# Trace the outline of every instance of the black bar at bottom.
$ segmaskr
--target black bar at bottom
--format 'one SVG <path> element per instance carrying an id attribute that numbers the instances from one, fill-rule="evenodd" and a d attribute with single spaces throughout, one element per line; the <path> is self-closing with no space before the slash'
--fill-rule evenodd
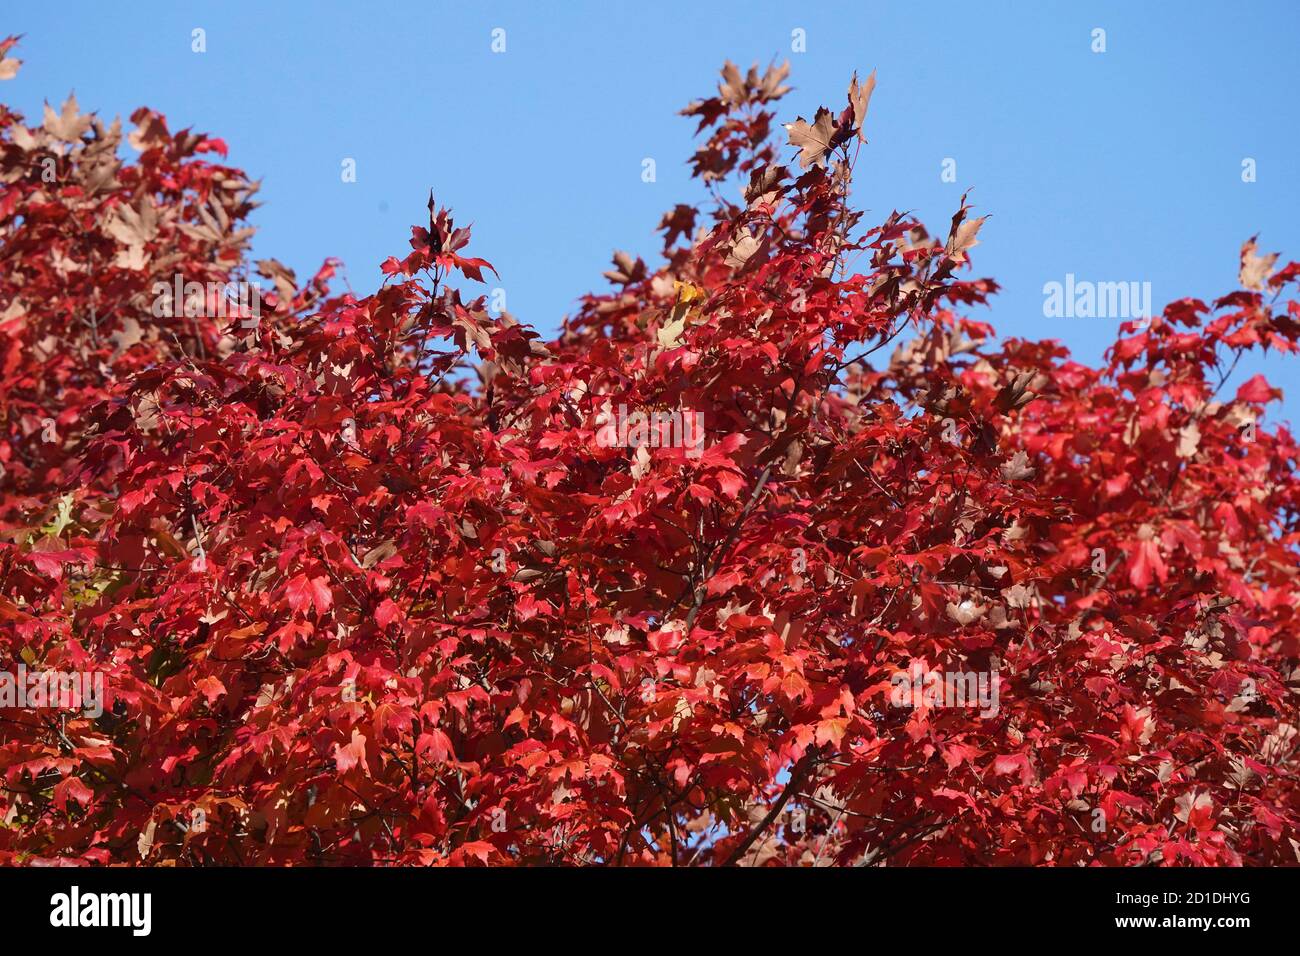
<path id="1" fill-rule="evenodd" d="M 739 941 L 805 937 L 810 944 L 833 928 L 870 942 L 892 940 L 1000 947 L 1011 933 L 1022 942 L 1043 944 L 1095 937 L 1149 939 L 1194 933 L 1224 941 L 1259 930 L 1289 933 L 1300 883 L 1300 869 L 1075 869 L 665 870 L 459 869 L 134 869 L 32 868 L 0 870 L 6 936 L 12 943 L 38 939 L 173 947 L 212 944 L 312 943 L 382 945 L 498 945 L 513 939 L 590 947 L 598 940 L 689 945 L 689 953 L 711 940 L 734 948 Z"/>

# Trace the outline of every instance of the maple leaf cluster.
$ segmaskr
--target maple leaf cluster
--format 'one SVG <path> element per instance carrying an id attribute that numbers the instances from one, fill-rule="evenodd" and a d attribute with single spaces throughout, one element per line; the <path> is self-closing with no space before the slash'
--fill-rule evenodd
<path id="1" fill-rule="evenodd" d="M 962 315 L 998 287 L 967 275 L 981 223 L 964 201 L 941 239 L 899 212 L 868 228 L 849 200 L 875 78 L 852 82 L 844 109 L 788 124 L 788 144 L 771 136 L 787 70 L 726 66 L 718 95 L 687 107 L 704 139 L 691 164 L 712 198 L 665 214 L 662 264 L 616 254 L 609 292 L 589 295 L 550 342 L 471 291 L 491 265 L 466 253 L 471 231 L 436 204 L 372 296 L 331 293 L 332 261 L 305 284 L 275 260 L 248 261 L 253 183 L 223 160 L 226 146 L 143 109 L 133 114 L 135 163 L 117 158 L 122 132 L 69 102 L 35 126 L 0 106 L 0 670 L 102 674 L 102 707 L 0 706 L 0 863 L 597 865 L 1284 864 L 1300 858 L 1296 696 L 1300 681 L 1296 440 L 1261 417 L 1278 392 L 1260 377 L 1220 394 L 1243 353 L 1297 350 L 1300 266 L 1242 248 L 1242 288 L 1212 303 L 1183 298 L 1141 327 L 1129 322 L 1099 368 L 1076 362 L 1056 341 L 994 340 L 991 327 Z M 256 272 L 273 285 L 259 319 L 154 314 L 155 284 L 245 282 Z M 702 415 L 703 444 L 601 441 L 601 432 L 622 409 Z M 997 698 L 975 708 L 925 693 L 898 701 L 898 678 L 921 669 L 994 681 Z M 0 78 L 17 71 L 12 38 L 0 46 Z"/>

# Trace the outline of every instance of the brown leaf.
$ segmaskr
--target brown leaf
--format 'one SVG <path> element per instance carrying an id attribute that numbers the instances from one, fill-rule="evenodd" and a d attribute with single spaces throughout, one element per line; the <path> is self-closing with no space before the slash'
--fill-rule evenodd
<path id="1" fill-rule="evenodd" d="M 612 259 L 615 269 L 610 270 L 603 273 L 604 277 L 615 283 L 624 284 L 641 281 L 646 275 L 646 265 L 640 257 L 633 257 L 630 253 L 620 250 L 615 252 Z"/>
<path id="2" fill-rule="evenodd" d="M 1032 371 L 1016 372 L 1012 381 L 1003 386 L 996 395 L 994 402 L 995 407 L 1004 414 L 1029 404 L 1037 396 L 1033 388 L 1039 375 Z"/>
<path id="3" fill-rule="evenodd" d="M 719 84 L 719 94 L 723 102 L 734 105 L 743 104 L 748 98 L 746 85 L 740 74 L 738 67 L 727 59 L 722 70 L 723 82 Z"/>
<path id="4" fill-rule="evenodd" d="M 255 261 L 259 274 L 272 280 L 275 286 L 277 295 L 281 301 L 279 308 L 286 310 L 290 308 L 297 292 L 296 275 L 294 271 L 273 258 Z"/>
<path id="5" fill-rule="evenodd" d="M 744 198 L 751 206 L 757 201 L 772 201 L 777 197 L 780 191 L 779 183 L 786 175 L 785 167 L 769 164 L 758 167 L 751 171 L 750 180 L 744 191 Z"/>
<path id="6" fill-rule="evenodd" d="M 789 477 L 793 477 L 798 475 L 800 462 L 802 459 L 804 449 L 802 443 L 796 440 L 791 442 L 786 452 L 784 460 L 781 466 L 781 473 Z"/>
<path id="7" fill-rule="evenodd" d="M 853 119 L 858 137 L 864 143 L 868 142 L 863 131 L 868 109 L 868 105 L 876 84 L 876 73 L 874 69 L 865 82 L 859 87 L 856 71 L 853 76 L 848 94 L 849 102 L 853 110 Z"/>
<path id="8" fill-rule="evenodd" d="M 1239 274 L 1239 281 L 1244 288 L 1261 292 L 1273 270 L 1273 266 L 1278 257 L 1278 252 L 1263 256 L 1256 254 L 1256 236 L 1246 241 L 1241 248 L 1241 262 Z"/>
<path id="9" fill-rule="evenodd" d="M 171 139 L 164 117 L 142 106 L 131 115 L 132 122 L 136 124 L 136 129 L 127 136 L 127 143 L 135 149 L 143 153 L 156 146 L 160 146 Z"/>
<path id="10" fill-rule="evenodd" d="M 363 569 L 369 569 L 397 553 L 397 548 L 393 539 L 386 539 L 362 556 L 362 565 Z"/>
<path id="11" fill-rule="evenodd" d="M 465 341 L 463 347 L 467 352 L 471 345 L 481 353 L 491 348 L 491 330 L 494 324 L 492 319 L 487 312 L 470 312 L 465 309 L 457 308 L 451 320 L 453 326 L 463 331 Z"/>
<path id="12" fill-rule="evenodd" d="M 105 231 L 123 245 L 131 246 L 144 245 L 153 239 L 157 234 L 157 215 L 150 199 L 146 195 L 139 200 L 139 208 L 123 205 L 117 208 L 113 217 L 105 225 Z"/>
<path id="13" fill-rule="evenodd" d="M 975 219 L 963 221 L 956 225 L 950 236 L 946 249 L 946 254 L 958 262 L 963 262 L 967 260 L 966 251 L 979 244 L 976 236 L 987 217 L 979 217 Z"/>
<path id="14" fill-rule="evenodd" d="M 737 237 L 730 248 L 724 261 L 727 266 L 737 270 L 743 270 L 753 259 L 755 266 L 765 260 L 768 249 L 767 236 L 757 237 L 747 230 Z"/>
<path id="15" fill-rule="evenodd" d="M 45 107 L 43 128 L 49 133 L 64 142 L 73 143 L 79 142 L 82 135 L 91 128 L 91 116 L 80 114 L 75 95 L 71 93 L 61 108 L 61 114 L 55 114 L 47 102 Z"/>
<path id="16" fill-rule="evenodd" d="M 39 139 L 35 136 L 24 126 L 16 124 L 10 127 L 13 143 L 18 146 L 24 151 L 30 151 L 42 144 L 45 140 L 45 136 L 42 134 Z"/>
<path id="17" fill-rule="evenodd" d="M 128 316 L 122 319 L 120 330 L 116 331 L 109 337 L 114 346 L 113 360 L 134 345 L 143 340 L 144 336 L 144 329 L 135 318 Z"/>
<path id="18" fill-rule="evenodd" d="M 763 102 L 777 99 L 789 92 L 790 88 L 781 84 L 788 77 L 790 70 L 788 59 L 779 67 L 771 65 L 764 74 L 758 86 L 758 99 Z"/>
<path id="19" fill-rule="evenodd" d="M 1028 457 L 1025 451 L 1021 450 L 1016 452 L 1012 459 L 1001 466 L 1000 473 L 1003 479 L 1010 481 L 1032 478 L 1036 473 L 1034 468 L 1030 466 Z"/>
<path id="20" fill-rule="evenodd" d="M 799 158 L 801 168 L 806 169 L 813 165 L 826 166 L 825 160 L 835 136 L 835 130 L 829 111 L 821 107 L 816 114 L 814 123 L 810 125 L 800 117 L 794 124 L 785 124 L 789 135 L 789 143 L 802 149 Z"/>
<path id="21" fill-rule="evenodd" d="M 661 326 L 656 332 L 656 340 L 659 348 L 671 350 L 680 346 L 686 325 L 686 317 L 684 314 L 679 317 L 672 318 Z"/>
<path id="22" fill-rule="evenodd" d="M 946 604 L 945 609 L 948 617 L 958 624 L 964 626 L 982 618 L 988 611 L 988 607 L 976 605 L 971 599 L 966 599 L 957 604 L 950 602 Z"/>
<path id="23" fill-rule="evenodd" d="M 1006 601 L 1008 606 L 1014 609 L 1022 609 L 1030 606 L 1033 598 L 1033 592 L 1021 584 L 1015 584 L 1001 592 Z"/>
<path id="24" fill-rule="evenodd" d="M 141 831 L 137 840 L 137 849 L 141 859 L 147 858 L 153 846 L 157 825 L 157 821 L 151 818 L 146 826 Z"/>
<path id="25" fill-rule="evenodd" d="M 16 76 L 21 65 L 22 61 L 16 58 L 5 58 L 0 60 L 0 81 L 12 79 Z"/>

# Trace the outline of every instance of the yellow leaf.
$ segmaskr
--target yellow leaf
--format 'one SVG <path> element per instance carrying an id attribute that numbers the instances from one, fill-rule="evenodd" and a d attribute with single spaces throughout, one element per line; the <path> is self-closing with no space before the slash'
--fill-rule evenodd
<path id="1" fill-rule="evenodd" d="M 691 283 L 674 280 L 674 287 L 678 303 L 689 305 L 698 302 L 704 302 L 707 298 L 707 292 L 702 288 Z"/>

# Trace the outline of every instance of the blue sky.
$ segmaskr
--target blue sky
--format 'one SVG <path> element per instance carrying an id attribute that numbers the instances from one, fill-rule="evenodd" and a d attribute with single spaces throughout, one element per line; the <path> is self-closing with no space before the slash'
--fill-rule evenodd
<path id="1" fill-rule="evenodd" d="M 607 287 L 600 275 L 616 247 L 654 259 L 658 216 L 676 202 L 701 198 L 686 174 L 695 123 L 675 113 L 691 99 L 712 93 L 721 63 L 790 59 L 794 92 L 783 101 L 782 122 L 842 103 L 850 73 L 879 70 L 857 182 L 857 199 L 875 222 L 894 208 L 912 210 L 935 231 L 943 231 L 965 188 L 988 220 L 973 256 L 975 269 L 1005 288 L 983 317 L 1005 335 L 1059 338 L 1089 362 L 1111 341 L 1119 320 L 1043 318 L 1045 281 L 1151 281 L 1156 307 L 1187 294 L 1211 298 L 1234 288 L 1240 243 L 1258 231 L 1262 249 L 1300 259 L 1300 118 L 1293 70 L 1300 33 L 1300 4 L 1289 2 L 1002 2 L 924 5 L 901 2 L 587 2 L 158 2 L 9 4 L 2 32 L 23 33 L 23 70 L 0 94 L 31 117 L 75 88 L 81 108 L 112 116 L 146 104 L 166 114 L 173 129 L 191 126 L 225 138 L 232 162 L 263 182 L 255 251 L 308 274 L 328 255 L 343 258 L 350 286 L 360 295 L 378 286 L 382 259 L 408 250 L 409 226 L 425 220 L 428 189 L 476 229 L 471 250 L 496 264 L 511 312 L 547 335 L 583 292 Z M 1286 416 L 1300 423 L 1300 359 L 1251 364 L 1287 391 Z M 191 52 L 192 29 L 206 30 L 207 53 Z M 356 159 L 357 182 L 340 181 L 344 158 Z M 642 159 L 656 159 L 657 182 L 642 182 Z M 956 183 L 940 181 L 944 158 L 956 160 Z M 492 29 L 505 29 L 506 52 L 491 52 Z M 1254 158 L 1257 181 L 1242 183 L 1241 163 Z M 1094 28 L 1106 30 L 1106 53 L 1092 52 Z M 795 29 L 805 31 L 806 53 L 790 49 Z"/>

